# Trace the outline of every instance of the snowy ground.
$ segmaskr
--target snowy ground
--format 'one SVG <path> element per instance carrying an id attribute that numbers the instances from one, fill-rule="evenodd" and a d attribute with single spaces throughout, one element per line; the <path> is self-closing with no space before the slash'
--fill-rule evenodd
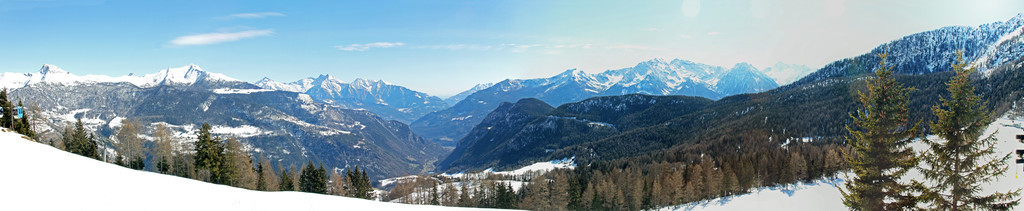
<path id="1" fill-rule="evenodd" d="M 201 182 L 177 177 L 127 169 L 76 155 L 24 139 L 19 134 L 8 132 L 4 129 L 0 134 L 0 168 L 4 173 L 0 174 L 0 196 L 0 210 L 204 210 L 346 210 L 351 209 L 374 210 L 439 210 L 464 209 L 449 207 L 399 204 L 325 195 L 296 192 L 260 192 Z"/>
<path id="2" fill-rule="evenodd" d="M 788 189 L 777 187 L 763 188 L 747 194 L 682 205 L 674 207 L 665 208 L 661 210 L 848 210 L 841 202 L 841 194 L 832 184 L 844 185 L 844 180 L 838 179 L 836 180 L 819 180 L 812 183 L 792 186 Z M 987 129 L 986 134 L 990 134 L 998 130 L 998 134 L 994 136 L 999 140 L 997 146 L 997 152 L 1004 153 L 1010 153 L 1017 149 L 1024 149 L 1024 145 L 1015 139 L 1016 134 L 1024 134 L 1021 128 L 1022 119 L 1014 120 L 1004 116 L 995 122 Z M 982 186 L 985 193 L 1004 192 L 1015 189 L 1024 188 L 1024 171 L 1021 164 L 1015 164 L 1016 155 L 1007 161 L 1009 165 L 1006 173 L 993 182 Z M 927 147 L 919 142 L 912 145 L 919 153 Z M 922 175 L 913 171 L 907 175 L 918 180 L 922 180 Z M 1024 210 L 1024 205 L 1019 205 L 1014 210 Z"/>

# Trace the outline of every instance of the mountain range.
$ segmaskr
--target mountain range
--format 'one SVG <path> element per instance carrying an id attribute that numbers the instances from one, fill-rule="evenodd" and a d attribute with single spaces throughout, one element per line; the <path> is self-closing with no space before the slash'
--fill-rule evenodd
<path id="1" fill-rule="evenodd" d="M 194 65 L 178 68 L 171 68 L 141 77 L 133 76 L 112 77 L 98 76 L 77 76 L 51 65 L 45 65 L 38 73 L 22 74 L 3 74 L 18 76 L 3 84 L 23 85 L 10 91 L 11 99 L 26 101 L 30 110 L 29 115 L 37 122 L 36 129 L 42 136 L 41 140 L 59 140 L 60 132 L 78 118 L 105 143 L 117 142 L 113 136 L 125 118 L 136 119 L 143 125 L 143 134 L 149 134 L 154 125 L 161 124 L 170 128 L 181 141 L 182 147 L 189 147 L 200 125 L 205 123 L 213 126 L 213 133 L 221 138 L 234 137 L 240 139 L 254 155 L 268 156 L 276 165 L 284 167 L 292 165 L 300 166 L 308 160 L 324 163 L 327 168 L 342 168 L 359 166 L 375 178 L 423 173 L 433 169 L 432 164 L 447 152 L 435 143 L 418 137 L 403 123 L 381 117 L 367 110 L 355 110 L 318 102 L 308 94 L 264 89 L 254 85 L 206 72 Z"/>
<path id="2" fill-rule="evenodd" d="M 1009 20 L 973 27 L 948 27 L 906 36 L 880 46 L 865 54 L 837 61 L 791 84 L 759 93 L 733 95 L 702 104 L 680 105 L 665 105 L 661 108 L 646 108 L 640 99 L 651 99 L 648 104 L 665 101 L 656 96 L 626 95 L 593 98 L 563 105 L 546 113 L 541 109 L 525 112 L 514 109 L 537 101 L 508 101 L 502 104 L 459 141 L 452 154 L 438 163 L 442 171 L 452 172 L 490 168 L 502 169 L 513 168 L 530 162 L 573 157 L 583 163 L 600 161 L 614 162 L 621 159 L 660 160 L 694 160 L 709 155 L 713 157 L 725 155 L 740 156 L 736 152 L 758 153 L 757 147 L 785 147 L 793 141 L 817 145 L 844 144 L 850 112 L 856 112 L 858 91 L 862 91 L 866 80 L 879 65 L 878 53 L 885 52 L 889 55 L 886 64 L 893 66 L 898 81 L 916 90 L 910 93 L 910 118 L 927 122 L 935 120 L 929 108 L 939 103 L 940 96 L 948 94 L 945 84 L 952 75 L 948 67 L 956 58 L 957 49 L 964 49 L 964 57 L 977 71 L 972 82 L 994 113 L 1000 114 L 1024 100 L 1024 51 L 1016 50 L 1024 46 L 1024 15 L 1019 15 Z M 644 118 L 620 118 L 639 115 Z"/>
<path id="3" fill-rule="evenodd" d="M 351 83 L 345 83 L 329 75 L 321 75 L 314 78 L 307 78 L 288 83 L 277 82 L 267 78 L 260 79 L 255 85 L 265 89 L 304 93 L 318 101 L 351 109 L 366 109 L 387 119 L 397 120 L 407 124 L 428 113 L 449 107 L 445 101 L 437 97 L 379 80 L 368 80 L 357 78 Z"/>
<path id="4" fill-rule="evenodd" d="M 698 63 L 679 59 L 667 61 L 660 58 L 642 62 L 632 67 L 591 74 L 575 69 L 568 70 L 549 78 L 527 79 L 508 79 L 471 94 L 461 101 L 446 109 L 427 114 L 410 125 L 416 133 L 426 138 L 434 140 L 446 146 L 452 146 L 503 102 L 514 102 L 523 98 L 536 98 L 551 105 L 559 105 L 594 97 L 630 94 L 669 95 L 697 96 L 714 99 L 741 93 L 762 92 L 779 86 L 774 80 L 749 64 L 740 63 L 728 68 Z"/>

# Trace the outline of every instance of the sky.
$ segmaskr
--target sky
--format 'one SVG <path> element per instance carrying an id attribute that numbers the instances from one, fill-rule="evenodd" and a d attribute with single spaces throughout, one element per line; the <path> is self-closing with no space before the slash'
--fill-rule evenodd
<path id="1" fill-rule="evenodd" d="M 437 96 L 450 96 L 481 83 L 497 82 L 509 78 L 544 78 L 574 68 L 590 73 L 629 67 L 653 58 L 680 59 L 728 67 L 743 61 L 762 69 L 779 62 L 819 68 L 832 61 L 860 55 L 881 44 L 911 34 L 948 26 L 974 26 L 1008 19 L 1024 11 L 1024 0 L 982 0 L 960 1 L 930 0 L 731 0 L 573 1 L 521 0 L 497 1 L 388 1 L 201 1 L 37 0 L 0 0 L 0 72 L 36 72 L 44 64 L 52 64 L 78 75 L 97 74 L 114 76 L 153 73 L 165 68 L 196 64 L 207 70 L 251 82 L 267 77 L 284 83 L 327 73 L 346 82 L 358 78 L 386 81 Z"/>

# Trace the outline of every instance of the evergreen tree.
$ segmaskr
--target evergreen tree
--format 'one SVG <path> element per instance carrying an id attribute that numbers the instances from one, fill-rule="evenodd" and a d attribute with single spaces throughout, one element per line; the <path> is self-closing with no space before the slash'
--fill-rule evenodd
<path id="1" fill-rule="evenodd" d="M 292 180 L 287 170 L 282 169 L 282 170 L 279 181 L 279 186 L 278 186 L 280 191 L 293 191 L 294 189 Z"/>
<path id="2" fill-rule="evenodd" d="M 950 65 L 956 74 L 947 84 L 950 98 L 940 98 L 942 104 L 933 106 L 932 110 L 939 120 L 930 124 L 933 131 L 942 141 L 924 139 L 930 149 L 921 157 L 927 165 L 920 171 L 932 185 L 925 191 L 926 200 L 931 202 L 931 209 L 942 210 L 1009 210 L 1018 204 L 1020 189 L 1004 193 L 993 193 L 989 195 L 981 195 L 981 185 L 991 181 L 1005 172 L 1007 168 L 1006 161 L 1010 158 L 1010 154 L 994 159 L 986 160 L 996 154 L 995 145 L 997 141 L 993 134 L 985 138 L 979 139 L 987 126 L 993 121 L 990 113 L 984 110 L 985 106 L 971 85 L 969 75 L 974 72 L 974 68 L 966 68 L 968 64 L 963 61 L 963 52 L 957 52 L 956 62 Z"/>
<path id="3" fill-rule="evenodd" d="M 2 108 L 2 117 L 0 117 L 0 126 L 11 129 L 16 129 L 13 128 L 14 124 L 14 116 L 15 112 L 14 112 L 12 103 L 8 99 L 8 93 L 5 87 L 0 93 L 0 108 Z"/>
<path id="4" fill-rule="evenodd" d="M 200 176 L 209 178 L 200 178 L 202 179 L 219 184 L 228 184 L 223 176 L 224 149 L 224 145 L 217 139 L 212 137 L 211 132 L 211 125 L 203 123 L 195 143 L 195 168 L 198 175 L 201 171 L 208 175 L 204 175 Z"/>
<path id="5" fill-rule="evenodd" d="M 438 205 L 440 204 L 439 200 L 438 191 L 438 187 L 437 189 L 438 184 L 435 182 L 431 182 L 430 197 L 429 205 Z"/>
<path id="6" fill-rule="evenodd" d="M 320 163 L 319 167 L 317 170 L 317 176 L 316 187 L 315 191 L 322 194 L 327 194 L 328 192 L 328 175 L 326 170 L 323 166 L 323 163 Z"/>
<path id="7" fill-rule="evenodd" d="M 100 158 L 98 151 L 98 147 L 92 136 L 86 132 L 80 116 L 78 117 L 74 129 L 69 131 L 69 133 L 64 134 L 65 140 L 63 141 L 65 150 L 72 153 L 99 160 Z"/>
<path id="8" fill-rule="evenodd" d="M 314 167 L 312 161 L 309 161 L 307 166 L 303 169 L 300 178 L 300 191 L 313 193 L 327 194 L 326 181 L 326 170 L 324 170 L 322 164 L 321 164 L 319 169 Z"/>
<path id="9" fill-rule="evenodd" d="M 854 125 L 846 127 L 852 137 L 846 137 L 854 151 L 853 155 L 847 155 L 847 160 L 857 177 L 846 184 L 846 190 L 841 189 L 844 204 L 854 210 L 901 210 L 916 206 L 916 197 L 911 194 L 913 184 L 900 183 L 900 180 L 909 169 L 917 165 L 918 159 L 908 145 L 918 134 L 920 122 L 909 125 L 908 96 L 912 88 L 906 88 L 892 78 L 892 67 L 886 64 L 887 53 L 883 52 L 878 54 L 880 61 L 874 78 L 868 79 L 868 93 L 859 92 L 860 103 L 865 107 L 852 116 Z"/>
<path id="10" fill-rule="evenodd" d="M 257 166 L 256 171 L 257 177 L 256 190 L 263 191 L 268 191 L 267 179 L 265 178 L 266 174 L 264 174 L 265 169 L 264 167 L 266 164 L 261 160 L 260 160 Z"/>
<path id="11" fill-rule="evenodd" d="M 29 117 L 29 113 L 27 109 L 26 110 L 22 103 L 19 99 L 18 106 L 23 108 L 23 115 L 21 119 L 20 118 L 19 128 L 18 132 L 26 136 L 31 137 L 35 137 L 36 135 L 35 131 L 32 129 Z"/>

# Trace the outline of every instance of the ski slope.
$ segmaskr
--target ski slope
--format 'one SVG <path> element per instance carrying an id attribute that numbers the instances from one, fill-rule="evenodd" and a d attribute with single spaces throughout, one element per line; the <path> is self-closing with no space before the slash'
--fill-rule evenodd
<path id="1" fill-rule="evenodd" d="M 461 208 L 390 203 L 343 197 L 297 192 L 261 192 L 208 183 L 172 176 L 133 170 L 68 153 L 46 145 L 27 140 L 18 134 L 0 128 L 0 168 L 3 172 L 0 177 L 0 210 L 220 210 L 470 210 Z"/>
<path id="2" fill-rule="evenodd" d="M 673 207 L 662 208 L 661 210 L 848 210 L 842 203 L 841 194 L 832 184 L 843 186 L 846 182 L 841 178 L 834 180 L 818 180 L 812 183 L 792 185 L 788 188 L 776 187 L 762 188 L 747 194 L 681 205 Z M 1010 153 L 1017 149 L 1024 149 L 1024 145 L 1015 139 L 1015 135 L 1024 133 L 1021 127 L 1024 119 L 1014 119 L 1004 116 L 989 126 L 985 133 L 987 135 L 997 131 L 996 137 L 998 141 L 996 151 L 1000 153 Z M 1013 155 L 1007 162 L 1009 166 L 1007 172 L 991 183 L 982 185 L 985 194 L 996 192 L 1004 192 L 1016 189 L 1024 188 L 1024 171 L 1021 164 L 1015 164 L 1016 155 Z M 918 141 L 911 146 L 919 153 L 928 148 L 922 142 Z M 922 181 L 923 177 L 915 169 L 907 173 L 910 178 Z M 1024 210 L 1024 203 L 1015 207 L 1015 210 Z M 932 135 L 927 138 L 937 138 Z"/>

